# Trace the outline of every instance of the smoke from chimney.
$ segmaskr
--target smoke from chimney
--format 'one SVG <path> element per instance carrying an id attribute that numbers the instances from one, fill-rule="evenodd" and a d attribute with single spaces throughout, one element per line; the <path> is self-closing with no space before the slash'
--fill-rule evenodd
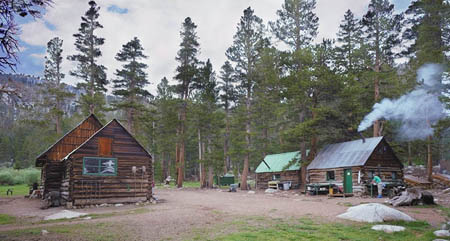
<path id="1" fill-rule="evenodd" d="M 417 72 L 417 81 L 419 84 L 414 90 L 404 95 L 397 99 L 393 100 L 385 98 L 381 102 L 374 105 L 372 112 L 365 116 L 358 128 L 358 132 L 361 132 L 372 126 L 374 121 L 382 119 L 398 121 L 402 124 L 397 132 L 400 139 L 408 140 L 423 139 L 433 134 L 434 131 L 432 126 L 445 116 L 444 112 L 445 108 L 439 99 L 442 90 L 442 86 L 441 82 L 442 78 L 443 70 L 442 66 L 437 64 L 424 64 Z"/>

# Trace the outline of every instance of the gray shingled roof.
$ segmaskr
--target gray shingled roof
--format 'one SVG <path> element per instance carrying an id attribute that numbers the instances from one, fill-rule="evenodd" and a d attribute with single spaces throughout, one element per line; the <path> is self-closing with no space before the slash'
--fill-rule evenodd
<path id="1" fill-rule="evenodd" d="M 381 142 L 384 137 L 374 137 L 370 138 L 366 138 L 364 143 L 362 139 L 352 141 L 333 144 L 328 145 L 323 148 L 317 155 L 313 161 L 308 165 L 307 170 L 314 169 L 323 169 L 344 167 L 359 166 L 363 166 L 377 146 Z"/>

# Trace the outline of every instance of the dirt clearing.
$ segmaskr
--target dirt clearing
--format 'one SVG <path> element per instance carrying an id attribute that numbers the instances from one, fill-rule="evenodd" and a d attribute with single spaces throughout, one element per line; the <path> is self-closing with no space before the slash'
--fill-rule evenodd
<path id="1" fill-rule="evenodd" d="M 203 235 L 209 231 L 213 236 L 223 233 L 233 233 L 241 221 L 250 222 L 255 219 L 257 223 L 287 222 L 307 217 L 321 222 L 336 223 L 346 223 L 335 216 L 346 211 L 348 207 L 360 204 L 373 202 L 384 203 L 385 199 L 359 198 L 355 197 L 347 198 L 329 198 L 325 196 L 310 196 L 300 195 L 293 191 L 270 194 L 266 194 L 261 191 L 250 193 L 242 191 L 231 193 L 219 190 L 181 189 L 156 189 L 155 193 L 160 203 L 153 205 L 137 206 L 133 204 L 116 207 L 99 207 L 73 210 L 78 212 L 87 213 L 93 218 L 87 221 L 81 218 L 68 221 L 47 222 L 43 221 L 44 217 L 60 211 L 64 208 L 39 209 L 39 201 L 20 198 L 1 198 L 0 203 L 0 213 L 10 215 L 18 218 L 15 223 L 0 225 L 0 240 L 25 240 L 31 238 L 35 240 L 76 240 L 83 239 L 90 240 L 100 237 L 104 240 L 160 240 L 164 239 L 179 240 L 192 239 L 197 235 Z M 433 207 L 428 208 L 420 207 L 404 207 L 399 209 L 415 219 L 425 221 L 434 226 L 438 226 L 445 221 L 445 215 L 441 209 Z M 44 235 L 40 234 L 43 229 L 48 230 L 49 234 Z"/>

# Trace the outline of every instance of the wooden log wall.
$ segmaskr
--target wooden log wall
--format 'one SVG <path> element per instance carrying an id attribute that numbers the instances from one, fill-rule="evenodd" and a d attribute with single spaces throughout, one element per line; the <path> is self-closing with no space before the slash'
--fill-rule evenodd
<path id="1" fill-rule="evenodd" d="M 43 176 L 41 178 L 42 183 L 41 184 L 44 188 L 44 196 L 48 193 L 52 191 L 59 191 L 60 189 L 63 171 L 64 171 L 64 168 L 62 163 L 58 161 L 54 161 L 52 162 L 48 162 L 43 166 L 42 171 Z"/>
<path id="2" fill-rule="evenodd" d="M 120 202 L 124 200 L 144 200 L 150 197 L 152 190 L 151 183 L 153 179 L 152 168 L 152 159 L 140 146 L 133 137 L 128 134 L 118 122 L 112 122 L 84 145 L 77 150 L 71 157 L 72 162 L 70 179 L 70 198 L 74 205 L 88 205 L 102 202 L 113 203 Z M 117 158 L 117 176 L 105 176 L 83 175 L 82 171 L 83 167 L 83 157 L 110 157 Z M 99 138 L 106 138 L 112 138 L 112 149 L 111 156 L 100 156 L 98 148 L 99 144 Z M 132 173 L 133 166 L 137 167 L 136 173 Z M 145 172 L 141 169 L 145 166 Z"/>
<path id="3" fill-rule="evenodd" d="M 259 173 L 257 173 L 257 181 L 256 179 L 257 185 L 257 189 L 267 189 L 268 187 L 268 182 L 273 180 L 272 179 L 273 175 L 277 174 L 281 175 L 279 181 L 282 182 L 287 181 L 291 181 L 292 183 L 292 187 L 294 187 L 299 186 L 301 178 L 300 177 L 300 171 L 298 170 L 296 171 L 275 172 Z"/>

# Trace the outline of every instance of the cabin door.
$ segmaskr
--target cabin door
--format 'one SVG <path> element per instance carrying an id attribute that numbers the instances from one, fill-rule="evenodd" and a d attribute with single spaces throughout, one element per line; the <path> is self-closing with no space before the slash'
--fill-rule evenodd
<path id="1" fill-rule="evenodd" d="M 344 192 L 347 193 L 351 193 L 353 192 L 352 185 L 352 170 L 350 169 L 344 169 Z"/>

